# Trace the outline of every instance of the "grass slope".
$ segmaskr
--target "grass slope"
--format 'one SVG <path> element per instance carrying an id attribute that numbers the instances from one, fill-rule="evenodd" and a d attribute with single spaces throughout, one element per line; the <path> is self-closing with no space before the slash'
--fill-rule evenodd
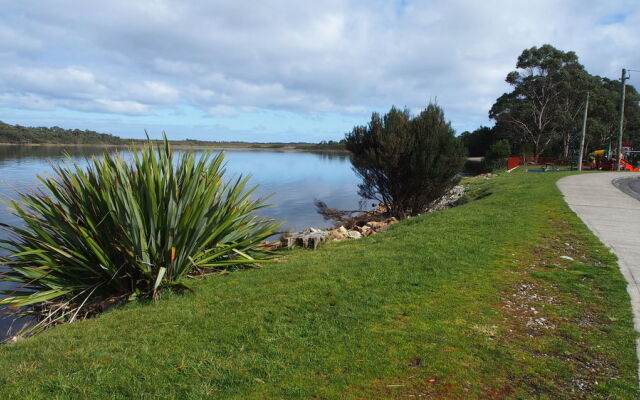
<path id="1" fill-rule="evenodd" d="M 567 207 L 554 183 L 562 174 L 513 174 L 475 183 L 475 191 L 488 190 L 493 194 L 456 208 L 407 220 L 385 233 L 357 241 L 332 244 L 317 251 L 293 251 L 283 262 L 260 270 L 239 271 L 197 283 L 195 294 L 167 296 L 155 304 L 133 304 L 93 320 L 62 326 L 14 345 L 0 347 L 0 398 L 175 398 L 266 399 L 468 398 L 634 398 L 638 396 L 634 339 L 628 295 L 614 259 Z M 574 263 L 560 258 L 564 254 L 575 258 Z"/>

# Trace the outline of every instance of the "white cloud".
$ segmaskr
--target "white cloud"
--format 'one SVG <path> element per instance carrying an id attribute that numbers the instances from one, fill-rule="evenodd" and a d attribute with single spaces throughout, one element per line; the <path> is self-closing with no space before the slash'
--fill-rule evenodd
<path id="1" fill-rule="evenodd" d="M 503 80 L 524 48 L 549 43 L 564 50 L 575 50 L 590 72 L 615 78 L 622 66 L 640 68 L 637 40 L 640 35 L 640 5 L 635 1 L 621 0 L 606 2 L 573 0 L 565 1 L 542 0 L 532 2 L 456 0 L 420 1 L 366 1 L 332 0 L 312 2 L 281 0 L 271 2 L 147 0 L 113 0 L 108 2 L 60 0 L 1 2 L 0 20 L 0 105 L 12 99 L 21 107 L 44 108 L 62 106 L 74 109 L 131 114 L 152 113 L 154 109 L 188 104 L 212 116 L 236 116 L 254 109 L 291 111 L 312 116 L 318 113 L 367 114 L 370 110 L 395 105 L 417 109 L 436 97 L 456 126 L 467 128 L 486 122 L 488 107 L 507 87 Z"/>
<path id="2" fill-rule="evenodd" d="M 34 38 L 24 32 L 9 26 L 0 25 L 0 41 L 5 52 L 13 54 L 15 52 L 30 53 L 42 50 L 44 42 Z"/>
<path id="3" fill-rule="evenodd" d="M 238 110 L 232 107 L 224 105 L 219 105 L 209 108 L 208 112 L 211 116 L 218 117 L 232 117 L 238 115 Z"/>
<path id="4" fill-rule="evenodd" d="M 140 84 L 134 85 L 131 89 L 130 96 L 140 101 L 150 104 L 160 105 L 163 104 L 174 104 L 179 101 L 180 97 L 178 90 L 164 83 L 155 81 L 145 81 Z"/>
<path id="5" fill-rule="evenodd" d="M 73 66 L 64 68 L 52 68 L 46 67 L 40 68 L 10 66 L 4 68 L 0 67 L 0 80 L 4 87 L 14 87 L 30 93 L 43 93 L 54 96 L 59 96 L 64 98 L 73 97 L 85 97 L 86 94 L 93 94 L 103 92 L 106 88 L 95 80 L 95 76 L 89 71 L 79 68 Z"/>
<path id="6" fill-rule="evenodd" d="M 98 111 L 103 111 L 113 113 L 131 115 L 143 115 L 147 113 L 148 109 L 146 105 L 133 101 L 116 101 L 108 99 L 96 99 L 95 102 L 98 107 L 87 106 L 87 109 L 91 111 L 95 110 Z"/>

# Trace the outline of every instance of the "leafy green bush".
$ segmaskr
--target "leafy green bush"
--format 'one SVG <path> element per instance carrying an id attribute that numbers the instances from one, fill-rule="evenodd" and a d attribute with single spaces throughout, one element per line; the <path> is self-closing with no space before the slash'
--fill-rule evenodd
<path id="1" fill-rule="evenodd" d="M 265 207 L 263 199 L 251 200 L 250 196 L 256 188 L 247 189 L 248 178 L 239 177 L 228 182 L 224 178 L 223 154 L 206 153 L 201 158 L 187 152 L 176 160 L 165 138 L 164 146 L 157 149 L 149 142 L 141 149 L 132 149 L 133 160 L 125 161 L 121 156 L 92 158 L 86 170 L 71 161 L 54 168 L 54 177 L 39 178 L 45 189 L 20 195 L 20 201 L 8 204 L 24 223 L 24 228 L 2 225 L 11 235 L 10 239 L 0 241 L 0 247 L 8 251 L 9 255 L 0 259 L 9 269 L 0 279 L 17 283 L 18 289 L 1 291 L 0 305 L 20 306 L 23 313 L 39 316 L 40 320 L 34 331 L 55 323 L 72 321 L 78 317 L 94 315 L 109 304 L 133 297 L 156 298 L 164 289 L 185 289 L 184 277 L 198 276 L 238 265 L 253 265 L 266 259 L 269 253 L 260 250 L 260 243 L 280 225 L 272 220 L 253 216 L 256 210 Z"/>
<path id="2" fill-rule="evenodd" d="M 346 147 L 352 154 L 351 160 L 355 170 L 363 180 L 359 187 L 359 193 L 363 198 L 376 200 L 383 204 L 391 215 L 400 218 L 421 213 L 435 201 L 439 199 L 456 184 L 466 157 L 466 150 L 445 118 L 442 109 L 434 104 L 429 104 L 427 108 L 413 118 L 407 109 L 401 111 L 394 107 L 384 116 L 374 113 L 368 126 L 356 126 L 345 138 Z"/>
<path id="3" fill-rule="evenodd" d="M 484 172 L 490 172 L 496 169 L 502 169 L 506 168 L 506 160 L 511 154 L 511 150 L 509 142 L 505 139 L 502 139 L 493 144 L 489 149 L 483 161 L 484 167 Z"/>

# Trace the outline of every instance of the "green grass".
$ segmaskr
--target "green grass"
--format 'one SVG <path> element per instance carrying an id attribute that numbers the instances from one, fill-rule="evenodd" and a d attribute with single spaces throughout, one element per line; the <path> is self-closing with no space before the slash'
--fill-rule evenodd
<path id="1" fill-rule="evenodd" d="M 384 233 L 361 240 L 331 244 L 317 251 L 293 251 L 281 262 L 258 270 L 239 271 L 198 282 L 194 294 L 170 295 L 155 303 L 132 304 L 91 320 L 58 327 L 17 344 L 0 347 L 0 398 L 158 398 L 283 399 L 457 398 L 608 398 L 631 399 L 638 398 L 634 341 L 629 300 L 614 258 L 566 206 L 554 182 L 565 174 L 527 174 L 519 172 L 473 183 L 475 192 L 485 197 L 462 206 L 406 220 Z M 573 256 L 574 262 L 562 260 L 561 255 Z M 545 324 L 535 325 L 538 318 L 545 318 Z"/>

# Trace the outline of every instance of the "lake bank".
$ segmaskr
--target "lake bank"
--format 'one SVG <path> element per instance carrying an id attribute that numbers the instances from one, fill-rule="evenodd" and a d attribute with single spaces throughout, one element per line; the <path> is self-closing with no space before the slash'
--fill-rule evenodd
<path id="1" fill-rule="evenodd" d="M 110 398 L 114 397 L 223 398 L 395 398 L 420 395 L 439 398 L 534 397 L 564 398 L 597 397 L 633 398 L 638 395 L 633 331 L 628 295 L 614 259 L 567 207 L 554 182 L 564 174 L 526 174 L 518 172 L 489 180 L 470 181 L 471 189 L 491 194 L 463 206 L 406 220 L 379 235 L 325 246 L 314 252 L 295 249 L 280 263 L 261 269 L 236 272 L 198 282 L 194 294 L 168 296 L 154 304 L 134 303 L 91 320 L 58 327 L 16 345 L 0 347 L 0 392 L 7 397 L 25 398 L 66 397 Z"/>

